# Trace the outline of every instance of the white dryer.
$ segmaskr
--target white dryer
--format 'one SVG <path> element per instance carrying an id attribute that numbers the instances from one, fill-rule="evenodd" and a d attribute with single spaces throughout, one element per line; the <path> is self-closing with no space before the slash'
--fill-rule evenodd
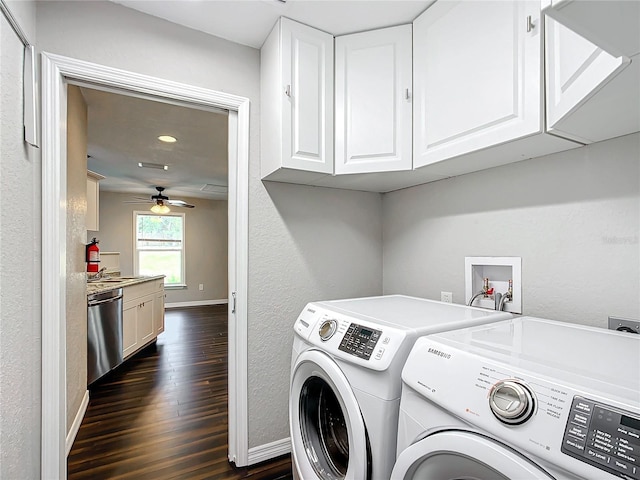
<path id="1" fill-rule="evenodd" d="M 290 422 L 294 476 L 303 480 L 329 479 L 372 480 L 388 480 L 395 460 L 395 444 L 401 388 L 401 370 L 415 339 L 422 335 L 512 318 L 510 314 L 398 295 L 310 303 L 304 308 L 294 326 L 295 331 L 292 358 L 289 418 Z"/>
<path id="2" fill-rule="evenodd" d="M 416 342 L 402 373 L 403 384 L 398 437 L 398 457 L 391 480 L 440 479 L 572 479 L 640 479 L 640 337 L 612 331 L 529 317 L 522 317 L 497 323 L 424 337 Z"/>

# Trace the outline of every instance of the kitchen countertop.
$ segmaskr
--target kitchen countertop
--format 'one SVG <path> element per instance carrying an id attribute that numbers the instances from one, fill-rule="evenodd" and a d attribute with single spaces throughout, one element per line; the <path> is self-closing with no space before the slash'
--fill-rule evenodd
<path id="1" fill-rule="evenodd" d="M 107 276 L 97 281 L 91 282 L 87 282 L 87 295 L 105 292 L 114 289 L 133 285 L 146 282 L 164 278 L 164 275 L 158 275 L 154 276 Z"/>

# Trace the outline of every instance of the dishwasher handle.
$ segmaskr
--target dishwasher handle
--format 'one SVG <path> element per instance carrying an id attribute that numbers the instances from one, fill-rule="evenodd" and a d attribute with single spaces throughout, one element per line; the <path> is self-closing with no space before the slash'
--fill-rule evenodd
<path id="1" fill-rule="evenodd" d="M 115 297 L 110 297 L 106 299 L 97 301 L 89 301 L 88 304 L 89 307 L 100 305 L 106 303 L 112 302 L 122 298 L 124 296 L 120 295 Z"/>

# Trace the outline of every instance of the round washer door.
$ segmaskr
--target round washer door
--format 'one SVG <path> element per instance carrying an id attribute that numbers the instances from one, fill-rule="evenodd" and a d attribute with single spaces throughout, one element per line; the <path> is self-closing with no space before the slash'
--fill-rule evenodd
<path id="1" fill-rule="evenodd" d="M 478 433 L 459 430 L 448 430 L 434 433 L 416 442 L 402 452 L 398 457 L 391 476 L 392 480 L 423 480 L 432 479 L 447 480 L 472 478 L 479 480 L 508 480 L 512 479 L 527 480 L 554 480 L 550 475 L 526 458 L 508 447 Z"/>
<path id="2" fill-rule="evenodd" d="M 332 358 L 322 352 L 315 350 L 310 350 L 302 353 L 296 360 L 292 370 L 289 415 L 294 463 L 300 477 L 305 480 L 319 479 L 326 480 L 365 480 L 370 478 L 370 452 L 366 429 L 356 398 L 344 374 Z"/>

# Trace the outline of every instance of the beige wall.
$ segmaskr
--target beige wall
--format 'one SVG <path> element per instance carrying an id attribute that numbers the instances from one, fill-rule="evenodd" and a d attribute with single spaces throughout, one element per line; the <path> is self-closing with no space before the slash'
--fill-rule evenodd
<path id="1" fill-rule="evenodd" d="M 87 181 L 86 171 L 87 167 L 87 107 L 79 87 L 69 85 L 67 92 L 67 219 L 66 232 L 67 258 L 66 267 L 66 324 L 67 332 L 66 339 L 67 349 L 66 353 L 67 413 L 67 433 L 70 428 L 78 411 L 87 388 L 87 324 L 85 242 L 86 237 Z"/>
<path id="2" fill-rule="evenodd" d="M 181 197 L 179 197 L 195 205 L 194 209 L 173 207 L 171 211 L 185 214 L 186 288 L 166 290 L 166 303 L 227 300 L 227 262 L 228 240 L 227 211 L 228 205 L 226 200 L 218 201 Z M 123 203 L 132 199 L 132 194 L 100 191 L 100 232 L 89 232 L 99 239 L 101 251 L 120 251 L 120 267 L 123 275 L 132 275 L 134 267 L 134 234 L 133 211 L 148 211 L 149 205 Z M 199 284 L 203 284 L 203 291 L 198 290 Z"/>

